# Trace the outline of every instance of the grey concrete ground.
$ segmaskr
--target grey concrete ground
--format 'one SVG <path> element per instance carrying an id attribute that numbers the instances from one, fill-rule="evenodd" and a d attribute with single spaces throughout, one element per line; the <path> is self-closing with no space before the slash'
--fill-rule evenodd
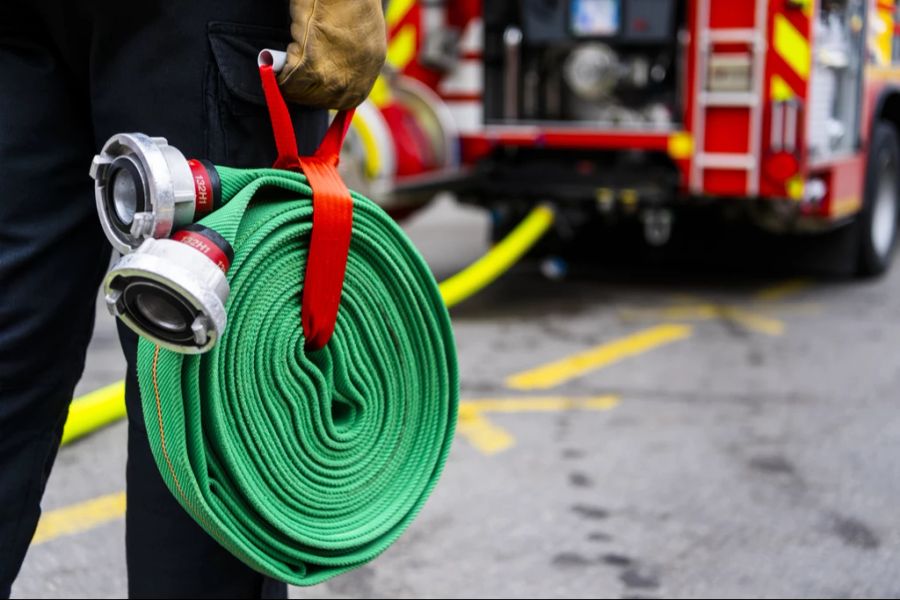
<path id="1" fill-rule="evenodd" d="M 526 405 L 534 397 L 615 395 L 619 404 L 607 411 L 508 412 L 484 415 L 511 445 L 493 453 L 471 437 L 458 436 L 444 477 L 422 515 L 396 545 L 370 565 L 311 590 L 294 590 L 295 597 L 783 597 L 897 596 L 900 592 L 900 416 L 897 409 L 900 375 L 900 267 L 883 280 L 789 286 L 768 300 L 755 294 L 777 280 L 669 274 L 661 284 L 652 277 L 591 276 L 550 283 L 525 266 L 453 313 L 461 363 L 464 400 L 496 399 Z M 114 597 L 124 595 L 123 521 L 117 520 L 75 535 L 59 537 L 32 548 L 13 593 L 20 597 Z M 120 424 L 62 450 L 43 505 L 49 511 L 123 489 L 125 426 Z M 686 337 L 583 375 L 548 390 L 512 390 L 504 384 L 508 376 L 665 323 L 688 324 Z M 483 216 L 442 203 L 413 222 L 410 230 L 440 276 L 453 272 L 484 251 Z M 88 391 L 118 378 L 121 367 L 110 318 L 101 314 L 88 371 L 78 390 Z"/>

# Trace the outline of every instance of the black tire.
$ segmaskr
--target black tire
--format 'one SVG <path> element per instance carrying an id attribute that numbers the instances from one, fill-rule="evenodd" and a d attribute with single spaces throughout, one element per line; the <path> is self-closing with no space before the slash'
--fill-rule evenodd
<path id="1" fill-rule="evenodd" d="M 900 143 L 896 129 L 889 122 L 879 121 L 874 126 L 866 168 L 863 207 L 854 226 L 857 231 L 859 244 L 858 251 L 858 274 L 866 278 L 883 274 L 889 267 L 893 259 L 897 238 L 898 215 L 900 215 Z"/>

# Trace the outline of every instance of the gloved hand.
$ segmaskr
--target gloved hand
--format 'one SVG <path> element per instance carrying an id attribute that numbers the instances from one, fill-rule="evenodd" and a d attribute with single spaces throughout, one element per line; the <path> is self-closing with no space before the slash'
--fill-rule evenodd
<path id="1" fill-rule="evenodd" d="M 278 78 L 285 99 L 299 104 L 331 109 L 346 109 L 356 107 L 367 97 L 384 63 L 386 51 L 386 30 L 381 0 L 291 0 L 290 9 L 292 20 L 291 33 L 294 41 L 288 46 L 286 65 Z"/>

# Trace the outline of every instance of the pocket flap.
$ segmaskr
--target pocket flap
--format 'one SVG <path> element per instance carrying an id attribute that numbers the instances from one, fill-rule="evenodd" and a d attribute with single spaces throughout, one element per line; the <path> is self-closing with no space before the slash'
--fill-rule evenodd
<path id="1" fill-rule="evenodd" d="M 265 101 L 261 85 L 257 60 L 260 50 L 267 48 L 283 51 L 291 41 L 289 27 L 286 22 L 284 30 L 268 27 L 220 22 L 213 22 L 208 25 L 208 35 L 213 56 L 225 85 L 230 92 L 241 99 L 255 104 L 264 105 Z"/>

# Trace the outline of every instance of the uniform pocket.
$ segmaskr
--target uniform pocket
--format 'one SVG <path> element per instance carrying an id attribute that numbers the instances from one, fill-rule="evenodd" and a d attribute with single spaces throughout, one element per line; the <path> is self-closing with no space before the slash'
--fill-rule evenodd
<path id="1" fill-rule="evenodd" d="M 273 164 L 277 155 L 271 126 L 262 90 L 257 63 L 257 55 L 262 48 L 284 49 L 290 41 L 289 31 L 276 28 L 231 23 L 213 22 L 207 27 L 212 57 L 207 71 L 206 104 L 208 122 L 207 155 L 214 163 L 238 167 L 264 167 Z M 311 154 L 317 147 L 327 127 L 327 111 L 292 105 L 290 110 L 301 154 Z"/>

